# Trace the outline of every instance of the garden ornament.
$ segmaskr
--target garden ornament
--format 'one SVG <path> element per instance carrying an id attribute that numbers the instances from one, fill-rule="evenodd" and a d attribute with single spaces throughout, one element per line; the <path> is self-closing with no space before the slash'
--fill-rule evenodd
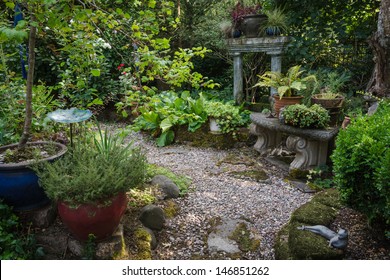
<path id="1" fill-rule="evenodd" d="M 53 112 L 48 113 L 47 117 L 55 122 L 64 123 L 69 123 L 70 125 L 70 134 L 71 146 L 73 146 L 73 139 L 72 124 L 75 123 L 81 122 L 87 120 L 92 116 L 92 112 L 89 110 L 83 110 L 75 108 L 69 108 L 71 109 L 62 110 L 64 109 L 59 109 Z"/>
<path id="2" fill-rule="evenodd" d="M 329 240 L 329 244 L 330 248 L 331 246 L 335 248 L 342 249 L 346 247 L 348 243 L 348 231 L 344 229 L 340 229 L 337 233 L 324 226 L 320 225 L 316 225 L 314 226 L 304 226 L 298 227 L 298 229 L 303 230 L 307 230 L 322 236 Z"/>

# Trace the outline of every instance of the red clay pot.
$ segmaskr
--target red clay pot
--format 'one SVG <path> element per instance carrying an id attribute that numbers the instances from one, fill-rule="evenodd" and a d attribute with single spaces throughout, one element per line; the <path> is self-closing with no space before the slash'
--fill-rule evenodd
<path id="1" fill-rule="evenodd" d="M 277 118 L 279 115 L 280 109 L 284 107 L 289 105 L 300 104 L 304 96 L 302 96 L 283 97 L 280 99 L 279 95 L 274 95 L 274 107 Z"/>
<path id="2" fill-rule="evenodd" d="M 81 241 L 88 241 L 88 234 L 92 234 L 96 237 L 96 241 L 100 241 L 111 236 L 117 228 L 123 215 L 125 212 L 127 204 L 127 198 L 126 193 L 121 192 L 108 201 L 108 203 L 100 204 L 84 204 L 74 208 L 70 207 L 67 203 L 62 201 L 58 203 L 58 212 L 62 221 L 68 228 L 75 238 Z"/>

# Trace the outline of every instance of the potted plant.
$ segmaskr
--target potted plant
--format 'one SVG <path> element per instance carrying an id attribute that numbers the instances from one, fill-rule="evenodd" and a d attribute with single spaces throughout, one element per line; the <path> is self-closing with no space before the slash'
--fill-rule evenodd
<path id="1" fill-rule="evenodd" d="M 22 43 L 28 36 L 28 70 L 26 74 L 26 81 L 23 86 L 25 93 L 25 112 L 23 131 L 18 144 L 13 144 L 0 147 L 0 197 L 8 204 L 16 210 L 30 210 L 39 208 L 49 203 L 49 199 L 45 195 L 43 191 L 39 186 L 37 176 L 30 168 L 31 163 L 35 161 L 52 161 L 60 157 L 66 152 L 67 148 L 63 144 L 43 141 L 35 142 L 29 142 L 31 133 L 33 113 L 32 98 L 33 100 L 33 86 L 35 63 L 35 45 L 37 34 L 36 15 L 33 6 L 26 3 L 24 9 L 29 15 L 29 22 L 21 20 L 22 16 L 21 6 L 11 3 L 7 3 L 7 7 L 15 7 L 16 15 L 15 28 L 11 28 L 4 24 L 7 20 L 5 17 L 0 20 L 0 44 L 4 42 L 11 43 Z M 6 12 L 1 14 L 7 16 Z M 5 66 L 5 60 L 2 61 Z M 17 21 L 19 19 L 20 26 Z"/>
<path id="2" fill-rule="evenodd" d="M 250 122 L 249 117 L 250 112 L 246 110 L 241 110 L 241 108 L 233 105 L 229 103 L 223 103 L 219 101 L 205 101 L 204 108 L 209 118 L 210 126 L 210 131 L 213 133 L 233 133 L 233 136 L 239 128 L 247 126 Z"/>
<path id="3" fill-rule="evenodd" d="M 57 202 L 58 212 L 63 222 L 74 236 L 81 241 L 86 241 L 89 234 L 93 234 L 98 241 L 111 236 L 117 227 L 126 209 L 127 203 L 126 192 L 142 183 L 145 177 L 147 164 L 144 153 L 138 148 L 133 147 L 132 143 L 123 146 L 123 139 L 116 135 L 111 135 L 105 130 L 104 134 L 99 127 L 99 133 L 92 138 L 88 137 L 84 141 L 80 141 L 62 158 L 52 164 L 45 163 L 34 167 L 39 177 L 39 181 L 49 198 Z"/>
<path id="4" fill-rule="evenodd" d="M 261 34 L 265 34 L 269 36 L 278 36 L 284 33 L 287 33 L 288 29 L 288 21 L 287 16 L 281 8 L 275 8 L 268 10 L 264 11 L 264 13 L 267 17 L 263 25 L 262 31 Z"/>
<path id="5" fill-rule="evenodd" d="M 315 75 L 308 75 L 303 77 L 304 70 L 302 70 L 300 65 L 290 67 L 285 75 L 279 72 L 271 71 L 267 71 L 262 75 L 258 75 L 260 81 L 254 86 L 265 87 L 271 87 L 277 90 L 277 94 L 273 96 L 275 104 L 274 105 L 276 116 L 279 116 L 279 112 L 282 107 L 293 104 L 300 103 L 303 98 L 299 91 L 306 89 L 308 83 L 317 81 Z"/>
<path id="6" fill-rule="evenodd" d="M 330 119 L 329 116 L 328 111 L 319 105 L 315 104 L 309 107 L 303 104 L 294 104 L 296 105 L 291 105 L 284 107 L 281 111 L 279 118 L 283 123 L 289 125 L 301 128 L 317 128 L 319 129 L 324 128 L 327 126 Z"/>
<path id="7" fill-rule="evenodd" d="M 340 73 L 333 71 L 332 72 L 328 72 L 324 78 L 320 78 L 319 81 L 320 93 L 314 94 L 311 98 L 311 104 L 318 104 L 327 109 L 331 117 L 330 125 L 336 125 L 343 105 L 345 100 L 345 98 L 342 91 L 345 86 L 345 84 L 349 81 L 350 77 L 346 72 Z"/>
<path id="8" fill-rule="evenodd" d="M 267 17 L 261 13 L 262 9 L 262 4 L 258 3 L 251 6 L 246 6 L 239 0 L 234 7 L 231 12 L 233 27 L 236 30 L 240 30 L 245 36 L 249 38 L 258 37 L 260 32 L 261 27 Z"/>

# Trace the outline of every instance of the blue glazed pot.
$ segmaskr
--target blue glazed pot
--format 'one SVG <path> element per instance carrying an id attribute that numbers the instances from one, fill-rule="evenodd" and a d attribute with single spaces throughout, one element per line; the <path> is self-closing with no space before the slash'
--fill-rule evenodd
<path id="1" fill-rule="evenodd" d="M 8 164 L 0 163 L 0 199 L 4 200 L 5 203 L 11 206 L 18 211 L 32 210 L 40 208 L 46 205 L 50 202 L 43 189 L 39 185 L 37 176 L 34 171 L 29 168 L 30 164 L 26 163 Z M 53 144 L 59 148 L 59 152 L 55 155 L 45 159 L 42 161 L 52 161 L 62 156 L 67 150 L 66 146 L 59 143 L 45 142 L 34 142 L 27 145 L 46 144 Z M 15 148 L 18 144 L 14 144 L 0 147 L 0 153 L 6 150 Z"/>

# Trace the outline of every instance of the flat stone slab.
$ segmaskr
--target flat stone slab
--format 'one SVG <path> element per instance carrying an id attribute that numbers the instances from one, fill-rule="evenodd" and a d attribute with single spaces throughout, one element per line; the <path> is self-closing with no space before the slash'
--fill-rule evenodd
<path id="1" fill-rule="evenodd" d="M 273 53 L 281 53 L 290 41 L 290 37 L 280 36 L 275 37 L 269 37 L 247 38 L 234 38 L 226 40 L 228 49 L 231 52 L 265 52 L 270 54 Z"/>
<path id="2" fill-rule="evenodd" d="M 240 253 L 241 251 L 237 242 L 229 238 L 229 237 L 236 228 L 238 224 L 245 221 L 239 220 L 227 219 L 223 219 L 220 225 L 217 226 L 214 231 L 209 234 L 207 242 L 210 252 L 225 252 L 229 254 Z"/>
<path id="3" fill-rule="evenodd" d="M 290 182 L 291 185 L 299 190 L 304 193 L 315 193 L 315 190 L 311 189 L 306 183 L 300 181 L 292 180 Z"/>
<path id="4" fill-rule="evenodd" d="M 269 118 L 266 114 L 258 113 L 252 113 L 250 116 L 251 121 L 255 124 L 272 131 L 280 132 L 290 134 L 309 139 L 320 141 L 328 141 L 335 137 L 339 131 L 339 127 L 334 127 L 326 129 L 306 129 L 298 128 L 280 123 L 278 118 Z"/>

